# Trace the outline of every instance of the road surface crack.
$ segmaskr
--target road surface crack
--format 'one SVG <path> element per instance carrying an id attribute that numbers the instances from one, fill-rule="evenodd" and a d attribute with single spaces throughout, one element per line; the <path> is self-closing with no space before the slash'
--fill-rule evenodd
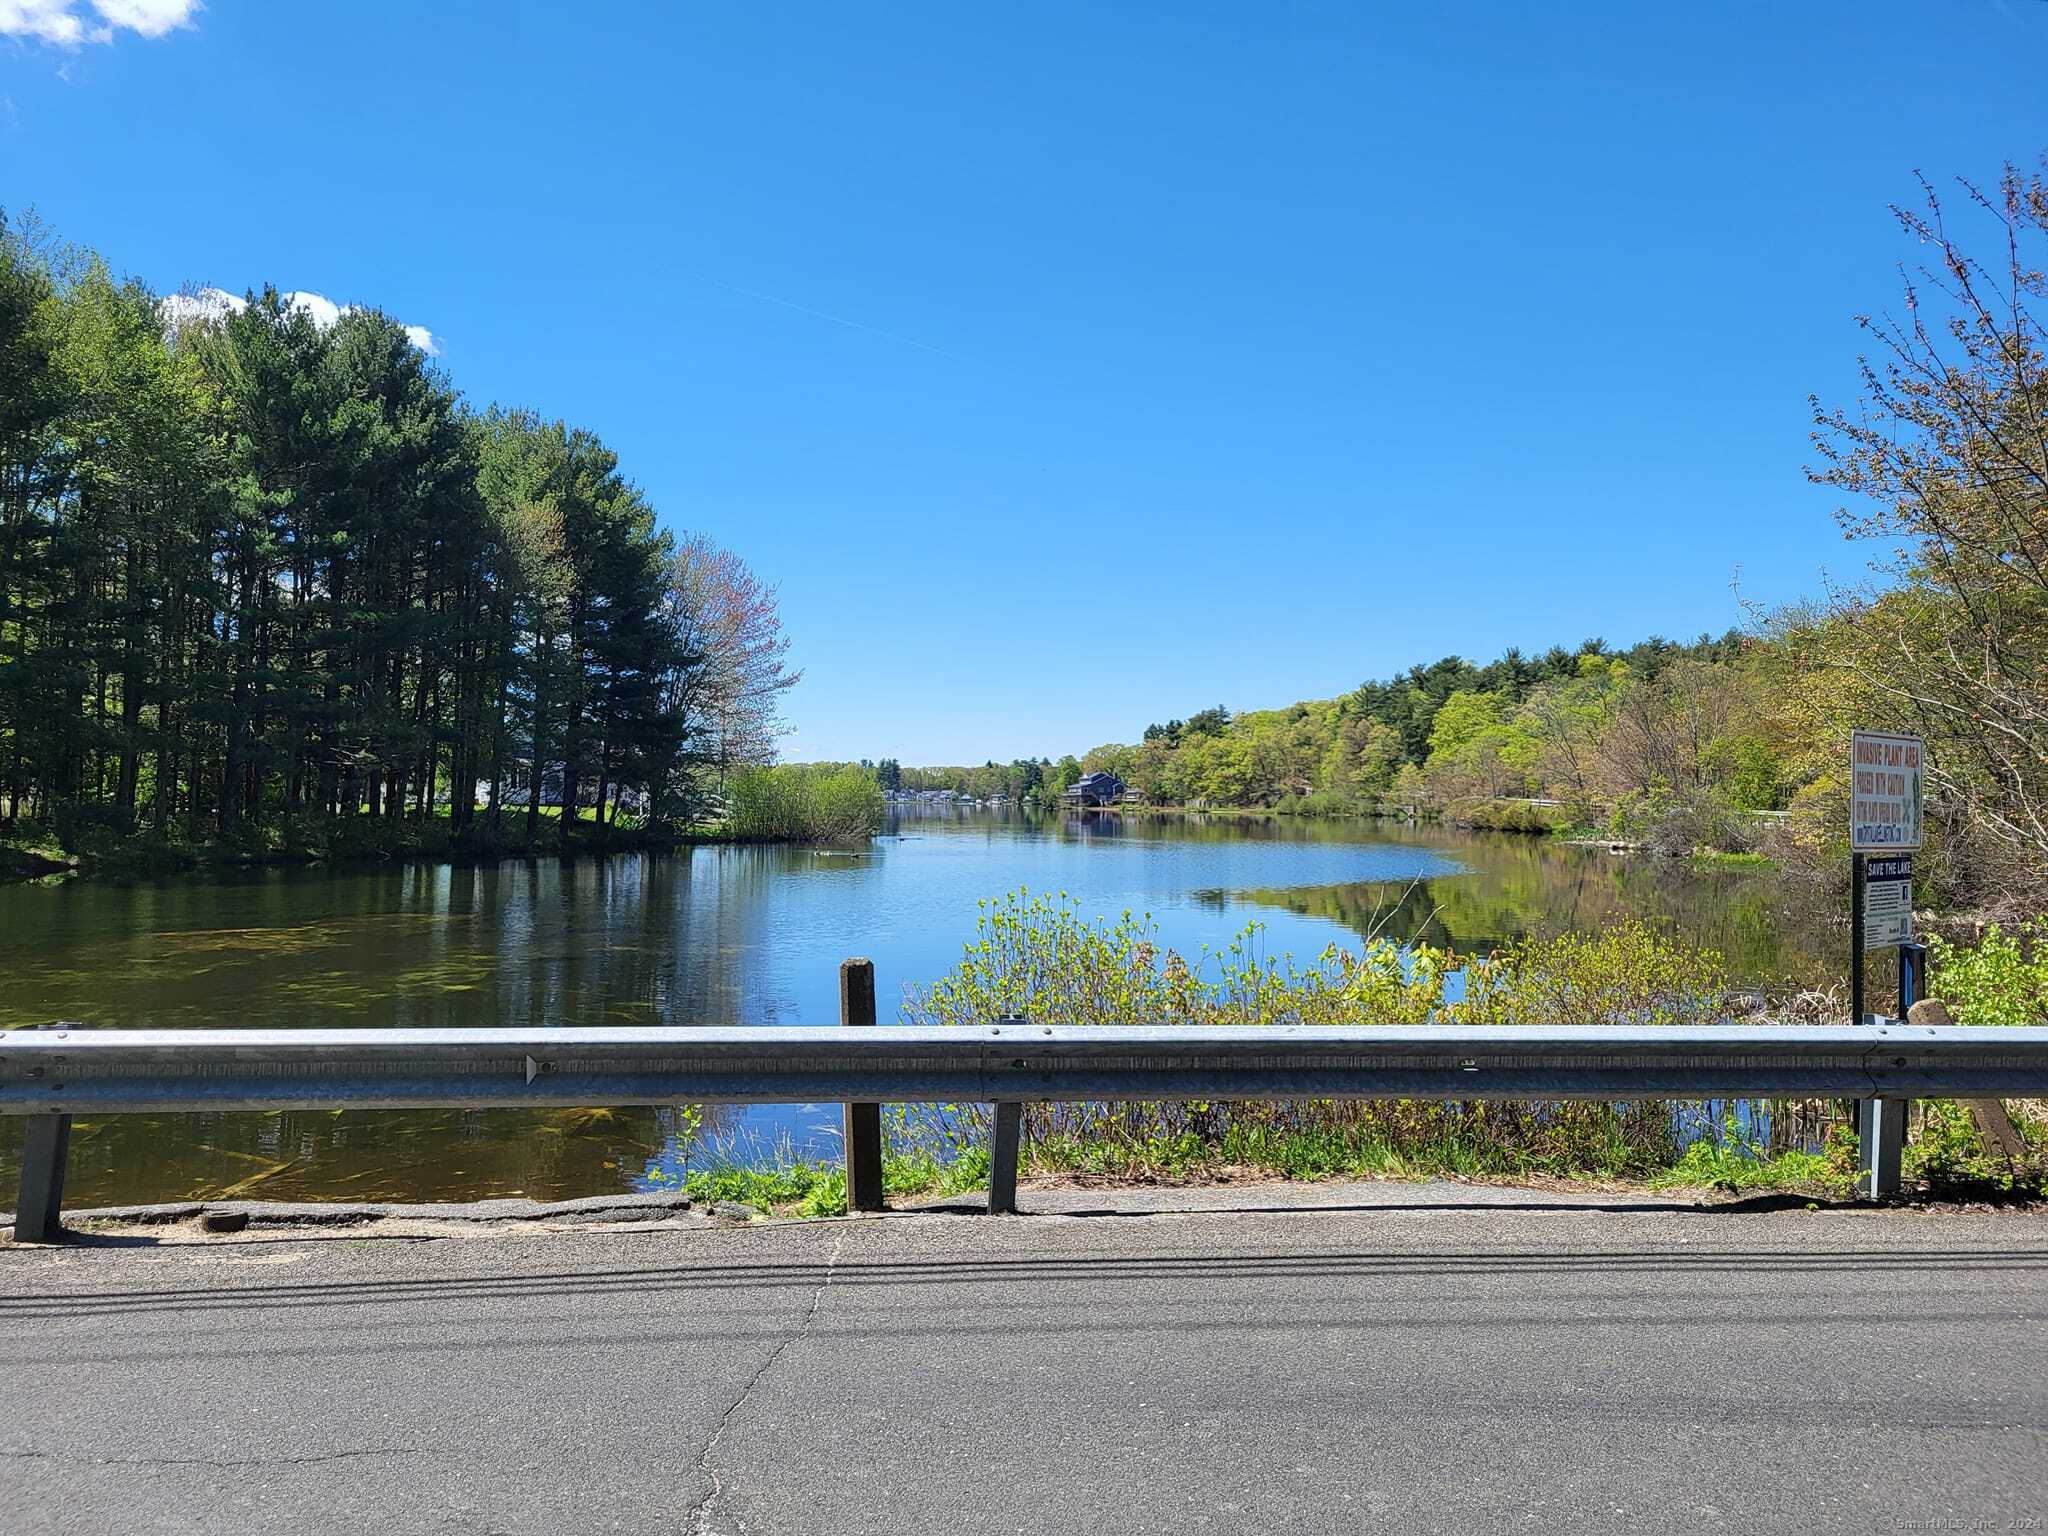
<path id="1" fill-rule="evenodd" d="M 716 1452 L 727 1430 L 756 1389 L 788 1348 L 808 1336 L 827 1292 L 833 1282 L 844 1241 L 843 1232 L 837 1236 L 826 1263 L 824 1275 L 813 1291 L 806 1313 L 797 1327 L 772 1350 L 720 1417 L 698 1458 L 698 1472 L 706 1491 L 685 1513 L 685 1536 L 720 1536 L 712 1520 L 726 1488 L 715 1464 Z"/>

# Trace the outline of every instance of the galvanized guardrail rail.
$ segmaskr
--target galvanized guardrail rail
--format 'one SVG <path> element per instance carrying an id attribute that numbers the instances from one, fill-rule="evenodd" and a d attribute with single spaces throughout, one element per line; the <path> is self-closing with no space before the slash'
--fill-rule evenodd
<path id="1" fill-rule="evenodd" d="M 28 1116 L 16 1237 L 48 1241 L 58 1235 L 69 1121 L 73 1115 L 354 1108 L 625 1106 L 688 1103 L 847 1103 L 849 1200 L 856 1210 L 881 1207 L 878 1101 L 995 1104 L 991 1210 L 1014 1210 L 1019 1105 L 1036 1101 L 1328 1099 L 1698 1099 L 1736 1097 L 1837 1097 L 1889 1103 L 1920 1097 L 2048 1096 L 2048 1028 L 1905 1025 L 1653 1027 L 1050 1027 L 1011 1021 L 987 1026 L 942 1028 L 564 1028 L 501 1030 L 109 1030 L 61 1027 L 0 1033 L 0 1114 Z M 847 1023 L 872 1022 L 872 972 L 847 995 Z"/>

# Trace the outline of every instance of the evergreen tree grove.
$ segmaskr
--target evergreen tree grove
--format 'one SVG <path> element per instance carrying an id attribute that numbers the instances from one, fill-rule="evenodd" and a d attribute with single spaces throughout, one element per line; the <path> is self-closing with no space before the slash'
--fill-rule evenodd
<path id="1" fill-rule="evenodd" d="M 397 322 L 358 308 L 325 325 L 270 288 L 231 313 L 169 325 L 155 294 L 0 216 L 0 825 L 40 822 L 67 844 L 133 837 L 264 842 L 443 821 L 454 836 L 540 838 L 607 835 L 621 813 L 657 820 L 693 817 L 710 778 L 703 616 L 690 611 L 680 554 L 647 500 L 596 435 L 517 410 L 472 411 Z M 751 745 L 756 761 L 772 753 L 772 718 Z"/>

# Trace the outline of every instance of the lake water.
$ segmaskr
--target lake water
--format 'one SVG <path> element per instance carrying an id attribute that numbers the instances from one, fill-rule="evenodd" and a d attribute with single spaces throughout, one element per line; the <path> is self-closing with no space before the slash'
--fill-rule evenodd
<path id="1" fill-rule="evenodd" d="M 1841 940 L 1788 906 L 1771 876 L 1556 846 L 1539 839 L 1395 824 L 1034 815 L 1015 810 L 904 814 L 863 854 L 780 847 L 698 848 L 652 857 L 254 872 L 225 879 L 0 886 L 0 1028 L 66 1020 L 100 1027 L 557 1026 L 604 1024 L 834 1024 L 839 961 L 854 954 L 874 960 L 884 1022 L 902 995 L 953 968 L 973 934 L 978 902 L 1022 887 L 1074 895 L 1088 915 L 1150 912 L 1165 943 L 1192 957 L 1258 921 L 1264 952 L 1308 961 L 1331 943 L 1354 945 L 1376 922 L 1389 937 L 1482 951 L 1506 939 L 1647 916 L 1723 951 L 1741 980 L 1820 976 Z M 708 1112 L 700 1128 L 678 1110 L 303 1113 L 110 1118 L 75 1128 L 67 1199 L 72 1205 L 208 1197 L 449 1199 L 516 1194 L 551 1199 L 645 1188 L 716 1146 L 830 1152 L 837 1144 L 834 1105 Z M 21 1122 L 0 1119 L 0 1187 L 12 1194 Z"/>

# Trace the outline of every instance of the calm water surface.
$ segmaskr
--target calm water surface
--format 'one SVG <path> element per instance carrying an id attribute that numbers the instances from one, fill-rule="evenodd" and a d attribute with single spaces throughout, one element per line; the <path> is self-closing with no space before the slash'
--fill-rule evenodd
<path id="1" fill-rule="evenodd" d="M 851 954 L 874 959 L 885 1020 L 896 998 L 952 968 L 974 931 L 977 902 L 1022 887 L 1074 895 L 1089 915 L 1149 911 L 1165 942 L 1192 956 L 1259 921 L 1264 952 L 1306 960 L 1379 924 L 1388 936 L 1480 951 L 1509 938 L 1650 916 L 1724 952 L 1741 979 L 1819 975 L 1833 942 L 1763 875 L 1554 847 L 1537 839 L 1368 823 L 1036 817 L 1013 811 L 904 816 L 859 857 L 788 848 L 703 848 L 662 855 L 456 867 L 267 871 L 227 880 L 0 886 L 0 1028 L 67 1020 L 100 1026 L 243 1027 L 645 1024 L 827 1024 L 836 1022 L 837 963 Z M 242 1194 L 266 1198 L 454 1198 L 514 1194 L 550 1199 L 646 1187 L 717 1145 L 830 1150 L 837 1109 L 802 1106 L 708 1113 L 700 1130 L 676 1110 L 302 1113 L 112 1118 L 75 1128 L 68 1200 L 75 1205 Z M 0 1180 L 12 1190 L 20 1122 L 0 1120 Z"/>

